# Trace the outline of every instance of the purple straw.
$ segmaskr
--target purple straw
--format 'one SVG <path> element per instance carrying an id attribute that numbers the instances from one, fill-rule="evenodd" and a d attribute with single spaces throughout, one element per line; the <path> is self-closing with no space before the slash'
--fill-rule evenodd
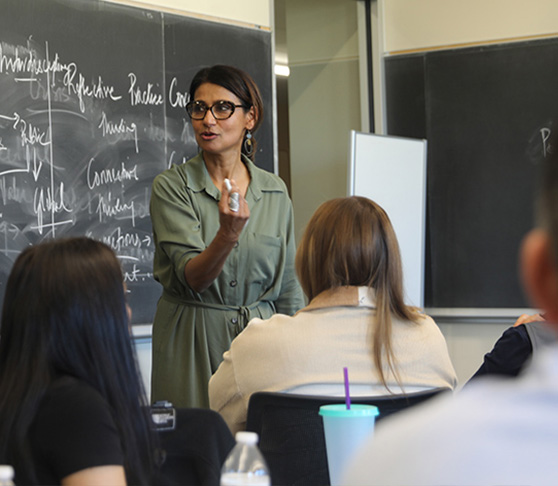
<path id="1" fill-rule="evenodd" d="M 349 386 L 348 371 L 347 367 L 343 367 L 344 372 L 344 376 L 345 394 L 346 408 L 349 410 L 351 407 L 350 395 L 349 390 Z"/>

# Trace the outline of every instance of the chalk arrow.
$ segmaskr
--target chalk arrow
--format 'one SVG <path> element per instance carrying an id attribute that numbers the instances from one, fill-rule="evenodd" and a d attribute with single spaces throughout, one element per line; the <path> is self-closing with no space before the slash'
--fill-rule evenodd
<path id="1" fill-rule="evenodd" d="M 32 171 L 35 182 L 37 182 L 40 171 L 42 167 L 42 161 L 39 160 L 39 164 L 37 167 L 37 160 L 36 151 L 37 150 L 33 149 L 34 154 L 33 161 L 33 171 Z"/>

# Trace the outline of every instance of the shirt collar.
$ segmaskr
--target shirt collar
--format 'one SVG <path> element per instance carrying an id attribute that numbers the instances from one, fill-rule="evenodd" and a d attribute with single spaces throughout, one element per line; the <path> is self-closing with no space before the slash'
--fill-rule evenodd
<path id="1" fill-rule="evenodd" d="M 184 165 L 184 169 L 187 176 L 187 184 L 188 188 L 195 192 L 200 192 L 204 190 L 216 200 L 220 200 L 220 191 L 213 183 L 206 166 L 201 152 L 187 161 Z M 241 154 L 242 161 L 245 165 L 250 175 L 250 182 L 248 192 L 251 193 L 254 200 L 258 201 L 262 196 L 262 190 L 268 190 L 265 184 L 263 176 L 257 171 L 254 163 L 247 157 L 243 154 Z M 268 188 L 272 190 L 277 188 Z"/>
<path id="2" fill-rule="evenodd" d="M 362 307 L 375 308 L 375 296 L 373 290 L 365 286 L 360 287 L 356 286 L 344 286 L 323 291 L 318 295 L 304 308 L 300 311 L 307 311 L 325 308 L 344 306 L 357 307 Z"/>

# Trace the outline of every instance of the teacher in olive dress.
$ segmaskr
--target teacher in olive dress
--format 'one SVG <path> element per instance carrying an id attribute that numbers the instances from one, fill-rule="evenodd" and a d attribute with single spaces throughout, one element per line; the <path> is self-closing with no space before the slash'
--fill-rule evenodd
<path id="1" fill-rule="evenodd" d="M 191 83 L 187 108 L 200 152 L 197 156 L 158 175 L 153 182 L 150 208 L 155 245 L 154 276 L 163 286 L 163 292 L 157 306 L 153 327 L 152 400 L 168 400 L 178 407 L 208 407 L 208 381 L 221 362 L 232 341 L 254 316 L 265 320 L 277 313 L 291 315 L 304 305 L 303 295 L 294 271 L 295 248 L 292 205 L 285 184 L 279 177 L 257 167 L 252 160 L 256 144 L 253 134 L 262 122 L 263 104 L 257 85 L 248 74 L 232 66 L 217 65 L 198 71 Z"/>

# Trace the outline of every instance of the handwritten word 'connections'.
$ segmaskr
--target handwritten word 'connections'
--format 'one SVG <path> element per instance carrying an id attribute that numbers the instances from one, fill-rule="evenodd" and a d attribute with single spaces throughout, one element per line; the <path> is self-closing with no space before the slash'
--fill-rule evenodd
<path id="1" fill-rule="evenodd" d="M 87 183 L 90 190 L 100 186 L 110 184 L 117 182 L 122 183 L 125 181 L 138 181 L 139 179 L 137 173 L 137 164 L 130 170 L 126 169 L 125 164 L 121 163 L 120 169 L 103 169 L 99 171 L 96 171 L 91 168 L 96 159 L 92 158 L 89 162 L 87 170 Z"/>

